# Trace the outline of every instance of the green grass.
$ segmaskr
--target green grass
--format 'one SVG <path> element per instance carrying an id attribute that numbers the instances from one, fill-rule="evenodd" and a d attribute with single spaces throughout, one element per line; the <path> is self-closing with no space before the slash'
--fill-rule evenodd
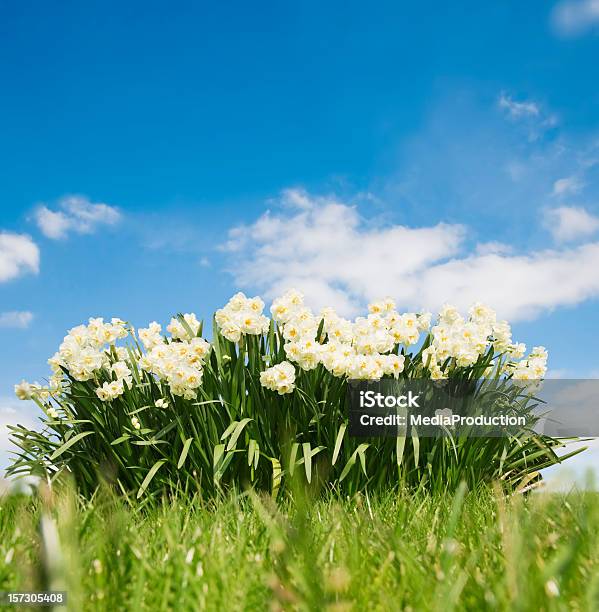
<path id="1" fill-rule="evenodd" d="M 42 491 L 32 498 L 8 497 L 0 498 L 0 590 L 66 588 L 72 610 L 262 610 L 275 609 L 324 610 L 408 609 L 417 610 L 591 610 L 599 608 L 599 497 L 597 493 L 555 494 L 542 493 L 505 498 L 497 489 L 466 493 L 461 487 L 455 495 L 396 493 L 370 498 L 361 495 L 343 499 L 333 496 L 318 500 L 299 499 L 276 506 L 269 498 L 246 494 L 207 503 L 198 498 L 133 507 L 103 491 L 89 502 L 70 494 Z"/>

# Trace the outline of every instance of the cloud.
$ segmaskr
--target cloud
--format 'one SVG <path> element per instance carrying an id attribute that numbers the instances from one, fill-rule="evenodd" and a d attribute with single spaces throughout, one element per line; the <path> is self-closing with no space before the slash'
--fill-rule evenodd
<path id="1" fill-rule="evenodd" d="M 514 320 L 531 318 L 546 310 L 565 305 L 572 305 L 599 295 L 599 242 L 586 244 L 573 249 L 540 250 L 519 255 L 510 253 L 506 245 L 487 243 L 468 251 L 466 244 L 467 230 L 462 225 L 440 223 L 426 227 L 415 228 L 399 225 L 380 225 L 360 216 L 356 208 L 330 197 L 313 197 L 303 191 L 291 190 L 283 194 L 284 207 L 276 214 L 268 211 L 252 224 L 231 229 L 228 242 L 224 246 L 232 258 L 231 270 L 237 284 L 264 293 L 265 297 L 271 298 L 290 287 L 296 287 L 305 293 L 310 304 L 317 308 L 327 305 L 334 306 L 347 316 L 356 315 L 369 300 L 391 295 L 402 308 L 435 310 L 447 300 L 465 310 L 473 301 L 482 300 L 496 308 L 501 316 Z M 302 203 L 294 208 L 294 201 Z"/>
<path id="2" fill-rule="evenodd" d="M 559 197 L 577 194 L 584 188 L 584 184 L 577 176 L 571 176 L 569 177 L 561 178 L 555 181 L 553 185 L 553 196 Z"/>
<path id="3" fill-rule="evenodd" d="M 498 99 L 498 107 L 504 111 L 506 115 L 511 121 L 524 123 L 528 130 L 528 137 L 530 141 L 534 141 L 540 138 L 542 134 L 548 130 L 557 126 L 558 120 L 556 115 L 546 112 L 539 103 L 531 100 L 517 101 L 511 96 L 502 91 Z M 510 171 L 517 170 L 517 167 L 510 167 Z"/>
<path id="4" fill-rule="evenodd" d="M 481 243 L 476 245 L 476 252 L 478 255 L 497 254 L 507 254 L 513 251 L 512 246 L 500 242 L 494 241 L 489 242 Z"/>
<path id="5" fill-rule="evenodd" d="M 549 231 L 557 242 L 570 242 L 583 238 L 587 238 L 599 230 L 599 217 L 590 214 L 583 207 L 566 206 L 562 206 L 552 209 L 548 209 L 545 214 L 544 223 L 545 228 Z"/>
<path id="6" fill-rule="evenodd" d="M 552 13 L 552 22 L 554 27 L 558 33 L 564 36 L 575 36 L 583 34 L 599 24 L 599 0 L 566 0 L 557 4 Z"/>
<path id="7" fill-rule="evenodd" d="M 30 236 L 26 235 L 0 231 L 0 282 L 8 281 L 28 272 L 38 273 L 39 269 L 39 249 Z"/>
<path id="8" fill-rule="evenodd" d="M 26 311 L 9 311 L 7 312 L 0 313 L 0 328 L 27 328 L 33 319 L 33 313 Z"/>
<path id="9" fill-rule="evenodd" d="M 532 101 L 517 102 L 510 96 L 502 92 L 500 95 L 498 102 L 500 108 L 505 109 L 510 117 L 515 118 L 534 116 L 536 117 L 540 115 L 540 109 L 538 104 Z"/>
<path id="10" fill-rule="evenodd" d="M 38 226 L 44 235 L 52 239 L 64 239 L 71 232 L 82 234 L 93 233 L 99 225 L 113 225 L 119 222 L 122 216 L 118 208 L 102 203 L 93 203 L 85 196 L 67 196 L 60 199 L 58 203 L 58 210 L 53 210 L 42 204 L 35 210 L 35 219 Z"/>

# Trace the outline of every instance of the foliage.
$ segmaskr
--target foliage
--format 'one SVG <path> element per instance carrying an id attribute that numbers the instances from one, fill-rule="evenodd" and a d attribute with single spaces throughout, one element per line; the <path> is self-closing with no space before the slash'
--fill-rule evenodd
<path id="1" fill-rule="evenodd" d="M 72 474 L 81 492 L 90 497 L 102 480 L 138 498 L 163 492 L 214 495 L 224 488 L 252 486 L 276 497 L 290 475 L 300 474 L 306 485 L 319 490 L 325 488 L 347 493 L 404 486 L 438 491 L 455 488 L 463 481 L 473 488 L 482 482 L 503 481 L 508 488 L 527 488 L 539 480 L 539 470 L 561 460 L 554 450 L 564 442 L 525 431 L 505 438 L 419 438 L 416 432 L 396 438 L 351 439 L 347 433 L 347 378 L 425 378 L 472 381 L 486 377 L 501 379 L 545 373 L 546 352 L 539 346 L 524 360 L 522 345 L 512 344 L 508 323 L 496 321 L 491 309 L 475 304 L 468 321 L 446 306 L 435 327 L 429 330 L 430 313 L 398 315 L 388 301 L 371 305 L 371 314 L 352 323 L 327 310 L 315 317 L 292 292 L 273 303 L 273 321 L 262 315 L 263 302 L 239 294 L 214 316 L 211 344 L 202 339 L 202 325 L 192 314 L 178 315 L 169 326 L 170 338 L 163 337 L 158 323 L 136 332 L 121 320 L 90 319 L 90 324 L 72 329 L 50 363 L 55 371 L 48 388 L 22 383 L 16 387 L 19 396 L 34 399 L 44 412 L 42 432 L 12 426 L 12 438 L 20 450 L 8 474 L 34 474 L 55 479 L 62 473 Z M 133 341 L 122 347 L 118 340 L 127 337 Z"/>

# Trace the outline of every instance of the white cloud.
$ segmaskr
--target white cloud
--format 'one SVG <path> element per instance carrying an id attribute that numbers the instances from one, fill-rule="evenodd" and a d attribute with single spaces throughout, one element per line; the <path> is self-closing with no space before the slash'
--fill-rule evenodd
<path id="1" fill-rule="evenodd" d="M 497 254 L 507 254 L 513 251 L 511 246 L 500 242 L 494 241 L 490 241 L 492 242 L 478 243 L 476 246 L 476 252 L 478 255 Z"/>
<path id="2" fill-rule="evenodd" d="M 583 34 L 595 26 L 599 25 L 599 0 L 566 0 L 557 4 L 554 9 L 552 15 L 552 22 L 558 33 L 567 36 L 574 36 Z"/>
<path id="3" fill-rule="evenodd" d="M 45 205 L 40 205 L 35 212 L 35 218 L 38 226 L 44 235 L 52 239 L 65 239 L 70 231 L 81 234 L 88 234 L 94 232 L 99 225 L 113 225 L 119 222 L 122 216 L 117 208 L 103 203 L 93 203 L 85 196 L 67 196 L 60 199 L 58 203 L 59 210 L 52 210 Z"/>
<path id="4" fill-rule="evenodd" d="M 9 311 L 0 313 L 0 328 L 27 328 L 33 319 L 33 313 L 26 311 Z"/>
<path id="5" fill-rule="evenodd" d="M 390 295 L 404 308 L 436 309 L 447 300 L 464 309 L 477 300 L 485 301 L 496 308 L 501 316 L 514 320 L 534 317 L 541 311 L 568 304 L 575 304 L 599 294 L 599 242 L 586 244 L 573 249 L 536 251 L 522 255 L 510 255 L 505 245 L 489 243 L 471 252 L 465 252 L 466 229 L 461 225 L 440 223 L 429 227 L 412 228 L 398 225 L 374 226 L 360 216 L 355 208 L 330 198 L 313 198 L 304 192 L 290 191 L 283 196 L 288 208 L 277 214 L 267 212 L 252 224 L 231 229 L 226 247 L 233 259 L 232 272 L 238 284 L 264 293 L 268 299 L 292 286 L 304 291 L 311 306 L 333 305 L 346 315 L 355 315 L 370 300 Z M 293 209 L 293 201 L 299 198 L 302 205 Z"/>
<path id="6" fill-rule="evenodd" d="M 28 235 L 5 232 L 0 232 L 0 282 L 4 282 L 17 277 L 27 272 L 37 273 L 39 270 L 39 250 L 37 246 Z"/>
<path id="7" fill-rule="evenodd" d="M 545 213 L 544 224 L 545 228 L 549 231 L 557 242 L 568 242 L 592 236 L 599 228 L 599 218 L 587 212 L 584 208 L 571 206 L 563 206 L 551 209 L 548 209 Z"/>
<path id="8" fill-rule="evenodd" d="M 532 101 L 527 101 L 517 102 L 510 96 L 502 92 L 500 95 L 498 102 L 500 108 L 505 109 L 509 116 L 513 118 L 529 117 L 530 116 L 538 117 L 540 114 L 540 108 L 538 104 Z"/>
<path id="9" fill-rule="evenodd" d="M 498 104 L 499 108 L 503 110 L 508 118 L 514 122 L 521 123 L 528 133 L 528 141 L 533 142 L 539 140 L 543 135 L 547 131 L 558 126 L 558 119 L 556 115 L 548 112 L 537 102 L 530 100 L 517 101 L 511 96 L 503 92 L 499 95 Z M 516 181 L 521 179 L 523 168 L 512 162 L 507 169 L 512 179 Z"/>
<path id="10" fill-rule="evenodd" d="M 584 183 L 576 176 L 567 177 L 561 178 L 555 181 L 553 185 L 553 195 L 559 197 L 576 194 L 580 192 L 584 186 Z"/>

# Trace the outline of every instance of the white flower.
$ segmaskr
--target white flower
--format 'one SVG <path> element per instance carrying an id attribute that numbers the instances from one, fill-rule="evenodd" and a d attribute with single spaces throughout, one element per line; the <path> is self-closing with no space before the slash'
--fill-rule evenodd
<path id="1" fill-rule="evenodd" d="M 189 344 L 191 352 L 202 359 L 206 357 L 209 352 L 211 347 L 210 343 L 203 338 L 196 337 L 191 340 Z"/>
<path id="2" fill-rule="evenodd" d="M 294 289 L 291 289 L 282 296 L 274 300 L 270 309 L 274 320 L 278 323 L 283 324 L 287 322 L 299 309 L 303 304 L 303 294 Z"/>
<path id="3" fill-rule="evenodd" d="M 277 392 L 281 395 L 291 393 L 295 387 L 295 368 L 291 363 L 284 361 L 260 373 L 260 383 L 264 387 Z"/>
<path id="4" fill-rule="evenodd" d="M 398 378 L 403 371 L 404 370 L 405 358 L 403 355 L 398 355 L 393 354 L 384 356 L 384 373 Z"/>
<path id="5" fill-rule="evenodd" d="M 447 378 L 447 374 L 442 371 L 440 367 L 436 366 L 435 366 L 430 370 L 431 374 L 431 379 L 434 380 L 440 380 L 445 379 Z"/>
<path id="6" fill-rule="evenodd" d="M 116 376 L 117 380 L 125 380 L 130 387 L 132 379 L 131 377 L 132 373 L 127 364 L 123 361 L 118 361 L 113 364 L 110 369 L 112 373 Z"/>
<path id="7" fill-rule="evenodd" d="M 15 385 L 14 389 L 16 397 L 20 400 L 31 400 L 35 391 L 35 387 L 29 383 L 22 379 L 21 383 Z"/>
<path id="8" fill-rule="evenodd" d="M 286 343 L 284 347 L 287 357 L 298 364 L 303 370 L 312 370 L 317 366 L 320 360 L 320 346 L 315 340 L 309 339 L 304 339 L 297 342 L 292 342 Z"/>
<path id="9" fill-rule="evenodd" d="M 475 302 L 469 310 L 470 320 L 480 323 L 493 325 L 496 320 L 496 314 L 494 310 L 484 304 L 480 302 Z"/>
<path id="10" fill-rule="evenodd" d="M 140 422 L 136 416 L 133 416 L 131 419 L 131 423 L 134 428 L 134 429 L 138 430 L 142 427 L 141 426 Z"/>
<path id="11" fill-rule="evenodd" d="M 357 355 L 350 361 L 347 374 L 349 378 L 357 380 L 377 380 L 382 378 L 384 374 L 383 363 L 381 356 L 367 355 Z"/>
<path id="12" fill-rule="evenodd" d="M 387 298 L 386 300 L 382 300 L 368 304 L 368 309 L 371 314 L 379 314 L 381 315 L 395 309 L 395 304 L 391 298 Z"/>
<path id="13" fill-rule="evenodd" d="M 267 331 L 270 323 L 268 318 L 251 310 L 247 310 L 239 317 L 242 334 L 258 335 Z"/>
<path id="14" fill-rule="evenodd" d="M 121 381 L 116 381 L 106 382 L 100 387 L 95 390 L 96 394 L 101 401 L 109 401 L 116 398 L 124 393 L 124 388 L 122 379 Z"/>
<path id="15" fill-rule="evenodd" d="M 428 312 L 422 312 L 417 315 L 418 316 L 417 325 L 419 331 L 426 331 L 429 329 L 432 317 L 432 313 Z"/>
<path id="16" fill-rule="evenodd" d="M 65 365 L 59 353 L 57 352 L 47 361 L 50 366 L 52 370 L 55 374 L 62 374 L 62 369 Z"/>
<path id="17" fill-rule="evenodd" d="M 222 335 L 228 340 L 232 342 L 239 342 L 241 338 L 242 334 L 259 335 L 268 331 L 270 324 L 270 320 L 262 314 L 264 303 L 259 297 L 248 298 L 242 293 L 237 293 L 228 301 L 226 305 L 215 313 L 215 319 L 220 329 Z"/>
<path id="18" fill-rule="evenodd" d="M 439 322 L 449 324 L 462 320 L 462 318 L 455 306 L 447 304 L 444 304 L 441 309 L 439 313 Z"/>
<path id="19" fill-rule="evenodd" d="M 526 345 L 523 343 L 517 343 L 515 344 L 511 344 L 508 348 L 511 357 L 515 359 L 521 359 L 525 355 L 526 351 Z"/>
<path id="20" fill-rule="evenodd" d="M 512 377 L 516 380 L 539 380 L 545 377 L 547 366 L 547 361 L 548 355 L 546 350 L 543 346 L 533 347 L 533 349 L 528 357 L 519 362 L 509 364 L 509 367 L 512 367 Z"/>
<path id="21" fill-rule="evenodd" d="M 493 345 L 498 352 L 504 352 L 511 349 L 510 348 L 512 340 L 511 327 L 507 321 L 499 321 L 493 325 L 492 329 L 493 341 Z"/>
<path id="22" fill-rule="evenodd" d="M 221 330 L 222 335 L 228 340 L 232 342 L 239 342 L 242 333 L 242 329 L 240 324 L 233 320 L 228 320 L 222 325 Z"/>
<path id="23" fill-rule="evenodd" d="M 161 334 L 162 329 L 160 324 L 154 321 L 149 324 L 148 328 L 141 328 L 137 330 L 138 337 L 146 349 L 149 350 L 155 346 L 163 342 Z"/>
<path id="24" fill-rule="evenodd" d="M 160 398 L 155 402 L 155 406 L 159 408 L 167 408 L 168 406 L 168 401 L 162 398 Z"/>
<path id="25" fill-rule="evenodd" d="M 194 337 L 196 337 L 199 332 L 201 324 L 197 319 L 195 313 L 184 313 L 183 319 L 191 331 L 191 336 L 185 325 L 177 318 L 171 318 L 170 324 L 167 326 L 167 330 L 174 339 L 186 340 L 190 340 Z"/>

